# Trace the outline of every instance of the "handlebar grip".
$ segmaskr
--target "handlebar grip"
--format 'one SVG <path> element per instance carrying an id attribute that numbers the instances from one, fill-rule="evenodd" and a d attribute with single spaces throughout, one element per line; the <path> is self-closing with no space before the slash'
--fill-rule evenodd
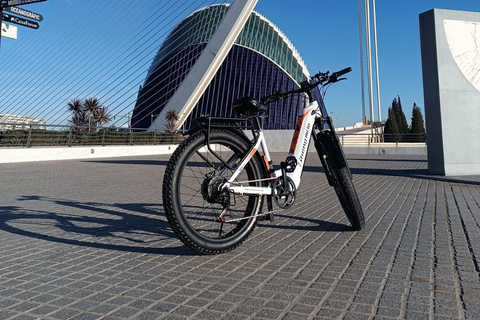
<path id="1" fill-rule="evenodd" d="M 332 75 L 336 80 L 339 77 L 352 71 L 352 68 L 350 67 L 344 69 L 333 73 Z"/>

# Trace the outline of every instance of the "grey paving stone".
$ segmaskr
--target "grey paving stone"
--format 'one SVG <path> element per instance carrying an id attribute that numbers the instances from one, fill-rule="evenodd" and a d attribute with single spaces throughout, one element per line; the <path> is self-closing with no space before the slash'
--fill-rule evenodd
<path id="1" fill-rule="evenodd" d="M 298 202 L 291 210 L 280 212 L 273 223 L 261 222 L 248 240 L 232 252 L 216 256 L 201 256 L 182 245 L 172 232 L 164 215 L 159 191 L 168 156 L 49 162 L 22 164 L 2 164 L 0 221 L 6 225 L 23 215 L 15 226 L 19 232 L 0 228 L 0 310 L 5 313 L 1 317 L 58 319 L 72 316 L 83 320 L 104 315 L 106 319 L 151 319 L 222 318 L 226 319 L 329 318 L 361 319 L 376 314 L 375 319 L 395 319 L 403 309 L 407 319 L 454 319 L 460 314 L 475 320 L 480 312 L 480 283 L 474 258 L 480 255 L 478 200 L 480 196 L 480 177 L 465 177 L 458 180 L 424 175 L 427 165 L 425 156 L 349 155 L 349 162 L 367 220 L 367 227 L 356 234 L 345 227 L 348 223 L 334 192 L 318 169 L 320 162 L 315 156 L 309 157 L 298 194 Z M 283 160 L 284 155 L 273 154 L 276 163 Z"/>
<path id="2" fill-rule="evenodd" d="M 81 311 L 77 310 L 67 309 L 60 309 L 59 311 L 55 312 L 52 314 L 50 316 L 55 319 L 70 319 L 77 315 L 81 314 Z M 98 315 L 97 316 L 98 318 Z"/>
<path id="3" fill-rule="evenodd" d="M 340 316 L 342 312 L 339 310 L 329 309 L 325 308 L 321 308 L 317 314 L 317 316 L 322 317 L 336 319 Z"/>
<path id="4" fill-rule="evenodd" d="M 365 320 L 370 319 L 371 315 L 364 314 L 358 313 L 347 313 L 343 318 L 343 320 Z"/>

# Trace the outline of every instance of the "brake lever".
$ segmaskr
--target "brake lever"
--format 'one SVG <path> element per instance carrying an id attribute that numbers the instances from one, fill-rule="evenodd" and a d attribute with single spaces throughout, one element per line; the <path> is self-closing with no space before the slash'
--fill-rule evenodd
<path id="1" fill-rule="evenodd" d="M 327 83 L 324 84 L 324 86 L 331 84 L 336 83 L 343 80 L 347 80 L 347 78 L 337 78 L 337 80 L 336 78 L 333 82 L 332 79 L 329 79 Z"/>

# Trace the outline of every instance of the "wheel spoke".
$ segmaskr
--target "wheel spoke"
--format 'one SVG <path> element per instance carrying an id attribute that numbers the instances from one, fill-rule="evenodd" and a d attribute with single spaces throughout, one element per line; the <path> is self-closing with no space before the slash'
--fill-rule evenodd
<path id="1" fill-rule="evenodd" d="M 230 250 L 241 242 L 252 230 L 255 222 L 251 216 L 256 212 L 261 204 L 258 196 L 233 194 L 222 186 L 234 174 L 235 168 L 251 148 L 238 134 L 225 130 L 212 129 L 210 139 L 214 154 L 204 147 L 205 136 L 200 133 L 193 134 L 179 146 L 175 154 L 176 163 L 169 164 L 165 174 L 167 182 L 172 183 L 171 193 L 178 192 L 175 196 L 171 196 L 169 201 L 164 201 L 165 210 L 174 231 L 182 240 L 193 248 L 202 252 L 221 252 Z M 245 167 L 235 181 L 247 181 L 261 179 L 258 161 L 255 157 L 250 164 Z M 249 186 L 259 186 L 261 182 L 249 182 Z"/>

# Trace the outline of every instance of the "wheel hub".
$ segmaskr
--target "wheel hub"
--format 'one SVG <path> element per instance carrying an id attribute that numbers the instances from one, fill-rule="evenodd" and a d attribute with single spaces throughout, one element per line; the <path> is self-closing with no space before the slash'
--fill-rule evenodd
<path id="1" fill-rule="evenodd" d="M 204 200 L 210 203 L 218 203 L 224 205 L 222 206 L 227 206 L 230 202 L 230 198 L 229 191 L 225 188 L 222 187 L 227 180 L 223 177 L 206 177 L 202 184 L 201 190 L 202 196 Z"/>

